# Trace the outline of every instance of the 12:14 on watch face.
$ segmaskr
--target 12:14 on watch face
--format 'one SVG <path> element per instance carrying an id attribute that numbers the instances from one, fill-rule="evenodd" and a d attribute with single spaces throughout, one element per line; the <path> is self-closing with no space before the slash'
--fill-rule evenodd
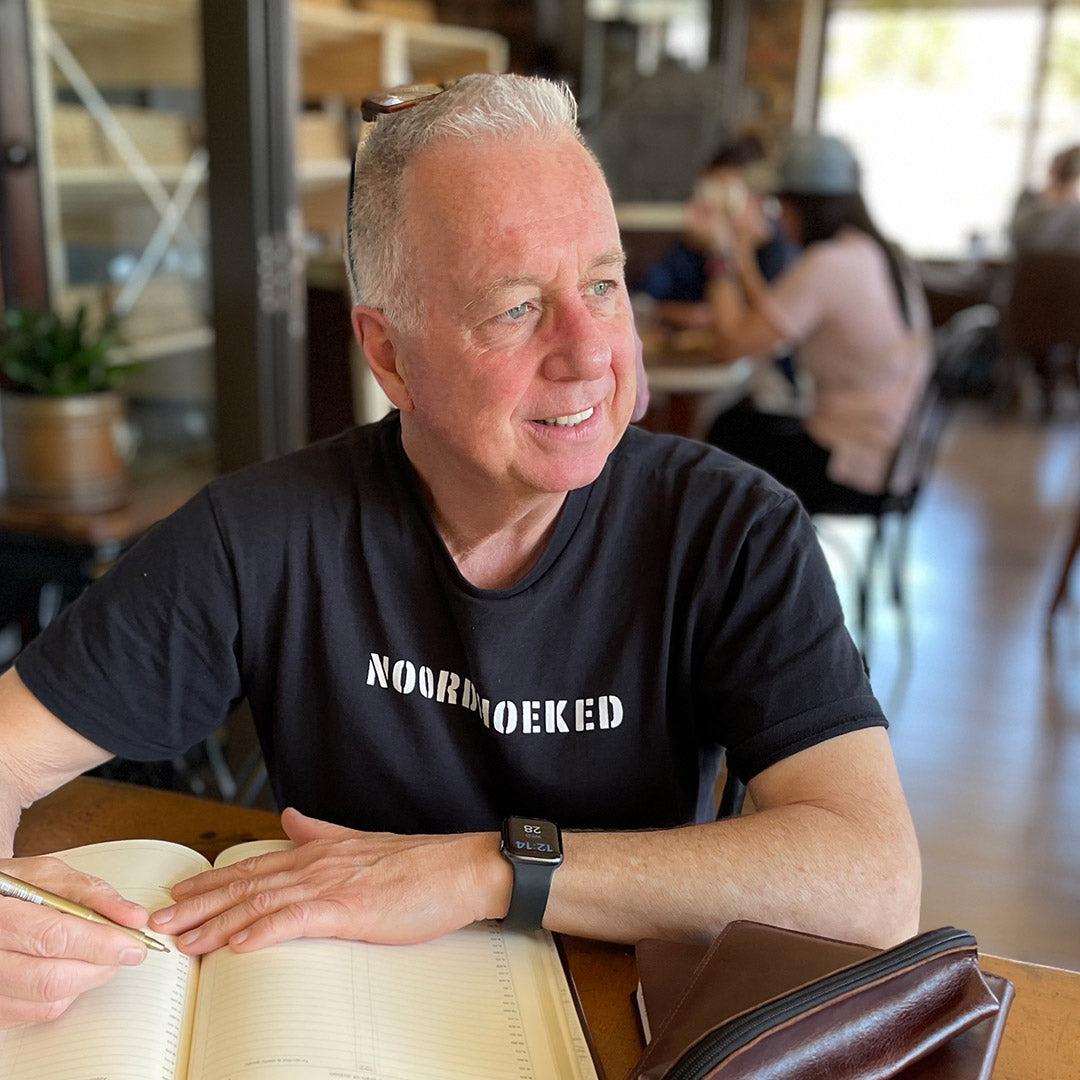
<path id="1" fill-rule="evenodd" d="M 514 859 L 520 859 L 533 862 L 557 865 L 562 861 L 561 835 L 557 825 L 552 822 L 526 818 L 511 817 L 505 820 L 503 834 L 503 845 L 507 855 Z"/>

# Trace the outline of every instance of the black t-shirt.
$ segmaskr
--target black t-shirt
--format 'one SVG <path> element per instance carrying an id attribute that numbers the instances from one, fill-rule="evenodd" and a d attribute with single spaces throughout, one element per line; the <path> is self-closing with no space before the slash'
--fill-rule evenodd
<path id="1" fill-rule="evenodd" d="M 505 590 L 479 590 L 461 576 L 436 531 L 402 446 L 396 413 L 383 421 L 220 479 L 152 531 L 21 653 L 16 666 L 27 687 L 64 722 L 113 754 L 140 759 L 173 757 L 212 732 L 241 697 L 248 696 L 278 803 L 357 828 L 436 832 L 492 828 L 508 813 L 548 817 L 567 827 L 621 828 L 675 825 L 708 816 L 720 747 L 743 780 L 792 753 L 839 733 L 885 723 L 843 621 L 834 587 L 809 520 L 794 497 L 763 474 L 704 444 L 629 429 L 594 484 L 569 494 L 544 555 L 525 579 Z"/>

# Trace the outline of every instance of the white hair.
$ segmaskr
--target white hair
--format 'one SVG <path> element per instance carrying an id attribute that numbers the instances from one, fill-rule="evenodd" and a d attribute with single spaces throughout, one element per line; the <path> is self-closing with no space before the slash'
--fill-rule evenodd
<path id="1" fill-rule="evenodd" d="M 431 99 L 399 112 L 382 115 L 369 128 L 357 151 L 346 242 L 346 261 L 353 301 L 383 310 L 389 321 L 405 331 L 415 330 L 423 316 L 420 301 L 408 284 L 404 230 L 404 182 L 407 169 L 418 155 L 437 140 L 534 136 L 552 139 L 569 136 L 584 145 L 577 124 L 577 105 L 570 91 L 561 85 L 538 77 L 477 74 L 462 78 Z"/>

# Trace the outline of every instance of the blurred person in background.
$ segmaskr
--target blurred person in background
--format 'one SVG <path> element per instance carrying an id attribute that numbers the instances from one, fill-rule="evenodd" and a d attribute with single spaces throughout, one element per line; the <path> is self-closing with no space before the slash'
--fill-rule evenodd
<path id="1" fill-rule="evenodd" d="M 1020 199 L 1010 229 L 1010 237 L 1016 254 L 1035 252 L 1072 252 L 1080 254 L 1080 143 L 1059 151 L 1052 159 L 1048 169 L 1047 185 L 1040 193 Z"/>
<path id="2" fill-rule="evenodd" d="M 776 215 L 767 213 L 758 170 L 766 158 L 762 142 L 754 135 L 744 135 L 721 147 L 695 184 L 693 200 L 711 200 L 737 214 L 748 206 L 761 215 L 761 229 L 755 255 L 761 273 L 766 280 L 774 280 L 797 255 L 797 248 L 784 233 Z M 641 284 L 641 290 L 655 301 L 654 314 L 662 321 L 674 327 L 708 329 L 711 325 L 711 310 L 706 298 L 708 279 L 706 268 L 710 236 L 699 232 L 691 221 L 685 236 L 648 270 Z"/>
<path id="3" fill-rule="evenodd" d="M 691 205 L 701 200 L 713 203 L 735 217 L 744 213 L 755 222 L 755 258 L 763 279 L 771 282 L 798 256 L 798 248 L 782 228 L 776 203 L 764 190 L 769 172 L 764 145 L 754 134 L 745 134 L 722 146 L 696 181 Z M 672 329 L 711 330 L 713 313 L 707 299 L 708 276 L 706 267 L 711 241 L 708 231 L 699 231 L 695 220 L 688 220 L 685 236 L 646 272 L 640 289 L 650 300 L 648 317 Z M 750 390 L 755 407 L 772 412 L 795 412 L 800 408 L 796 358 L 782 351 L 771 367 L 760 370 Z"/>
<path id="4" fill-rule="evenodd" d="M 774 183 L 785 231 L 804 250 L 772 284 L 763 277 L 755 257 L 763 226 L 751 206 L 734 215 L 710 200 L 696 200 L 690 209 L 696 232 L 709 238 L 707 297 L 716 334 L 715 357 L 724 362 L 748 355 L 768 357 L 782 344 L 797 348 L 800 366 L 813 380 L 813 398 L 805 417 L 773 415 L 742 406 L 719 415 L 709 434 L 709 441 L 766 470 L 796 493 L 808 512 L 869 510 L 885 486 L 888 467 L 912 410 L 930 374 L 932 333 L 924 292 L 913 268 L 872 222 L 860 191 L 860 169 L 852 151 L 839 139 L 817 134 L 794 134 L 787 139 Z"/>

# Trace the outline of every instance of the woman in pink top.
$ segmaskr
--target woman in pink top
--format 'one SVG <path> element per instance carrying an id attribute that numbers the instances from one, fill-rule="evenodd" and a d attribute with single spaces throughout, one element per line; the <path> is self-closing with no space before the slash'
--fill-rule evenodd
<path id="1" fill-rule="evenodd" d="M 899 251 L 882 237 L 870 217 L 859 190 L 859 168 L 850 150 L 839 139 L 806 133 L 790 137 L 779 165 L 776 187 L 785 228 L 804 253 L 771 285 L 762 279 L 753 256 L 757 227 L 751 213 L 733 221 L 717 208 L 697 203 L 691 209 L 696 228 L 710 239 L 709 293 L 720 361 L 751 354 L 767 359 L 777 348 L 797 346 L 800 366 L 812 377 L 813 400 L 805 417 L 777 416 L 739 407 L 719 416 L 711 429 L 709 441 L 768 471 L 797 494 L 809 512 L 869 510 L 885 488 L 888 465 L 911 412 L 926 383 L 931 367 L 931 328 L 922 287 Z"/>

